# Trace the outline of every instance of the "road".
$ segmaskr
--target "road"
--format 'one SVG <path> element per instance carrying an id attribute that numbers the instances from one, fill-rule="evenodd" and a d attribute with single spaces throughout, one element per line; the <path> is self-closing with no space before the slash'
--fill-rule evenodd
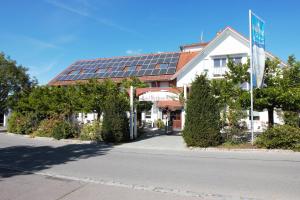
<path id="1" fill-rule="evenodd" d="M 0 134 L 0 194 L 4 194 L 1 199 L 30 199 L 25 194 L 31 194 L 40 200 L 47 199 L 99 199 L 207 199 L 215 200 L 224 199 L 280 199 L 295 200 L 300 198 L 300 153 L 266 152 L 241 152 L 185 151 L 155 150 L 137 148 L 126 148 L 101 144 L 68 144 L 57 141 L 39 140 L 4 134 Z M 23 191 L 25 185 L 27 189 L 16 198 L 14 191 Z M 42 192 L 41 188 L 51 188 Z M 52 196 L 55 192 L 58 196 Z M 49 195 L 45 195 L 48 191 Z"/>

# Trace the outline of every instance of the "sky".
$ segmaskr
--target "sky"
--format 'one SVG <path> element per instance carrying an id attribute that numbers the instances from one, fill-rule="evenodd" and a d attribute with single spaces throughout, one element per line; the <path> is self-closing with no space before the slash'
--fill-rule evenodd
<path id="1" fill-rule="evenodd" d="M 266 21 L 265 29 L 266 43 L 266 49 L 286 62 L 288 55 L 294 54 L 300 61 L 300 1 L 294 0 L 213 0 L 209 1 L 203 0 L 101 0 L 2 0 L 0 8 L 0 50 L 20 65 L 27 67 L 31 76 L 35 76 L 41 84 L 46 84 L 59 73 L 74 62 L 81 59 L 91 59 L 103 57 L 123 56 L 150 53 L 179 51 L 179 45 L 199 42 L 202 34 L 204 42 L 212 39 L 218 31 L 230 26 L 248 38 L 249 33 L 248 16 L 248 10 L 250 9 Z"/>

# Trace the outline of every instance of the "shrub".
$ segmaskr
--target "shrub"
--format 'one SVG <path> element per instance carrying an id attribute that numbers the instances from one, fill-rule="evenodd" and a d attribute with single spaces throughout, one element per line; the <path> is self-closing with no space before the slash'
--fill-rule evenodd
<path id="1" fill-rule="evenodd" d="M 81 130 L 80 137 L 81 140 L 102 140 L 101 135 L 101 124 L 97 121 L 92 122 L 94 123 L 90 123 L 84 124 Z"/>
<path id="2" fill-rule="evenodd" d="M 125 141 L 129 139 L 129 121 L 127 117 L 126 110 L 128 110 L 128 104 L 127 100 L 120 95 L 121 96 L 111 96 L 107 97 L 103 116 L 102 135 L 103 140 L 107 142 L 111 142 L 118 143 L 122 141 Z"/>
<path id="3" fill-rule="evenodd" d="M 215 98 L 212 93 L 211 87 L 207 78 L 203 75 L 197 77 L 195 81 L 192 83 L 191 92 L 189 97 L 187 101 L 186 115 L 185 126 L 183 132 L 183 137 L 185 141 L 188 146 L 197 146 L 202 147 L 215 146 L 219 144 L 221 140 L 220 125 L 220 112 Z"/>
<path id="4" fill-rule="evenodd" d="M 157 128 L 162 129 L 166 126 L 165 125 L 164 122 L 160 119 L 158 119 L 155 123 Z"/>
<path id="5" fill-rule="evenodd" d="M 289 149 L 296 150 L 300 151 L 300 129 L 289 125 L 279 125 L 271 128 L 262 133 L 256 140 L 256 144 L 258 147 L 262 147 L 270 149 L 280 148 L 283 149 Z"/>
<path id="6" fill-rule="evenodd" d="M 288 111 L 284 111 L 284 116 L 283 116 L 285 124 L 296 127 L 299 127 L 300 122 L 299 113 L 297 112 Z"/>
<path id="7" fill-rule="evenodd" d="M 56 139 L 60 139 L 73 138 L 78 136 L 78 126 L 77 128 L 76 124 L 73 124 L 63 119 L 59 118 L 50 118 L 42 121 L 41 122 L 38 128 L 34 133 L 35 136 L 50 137 L 52 137 Z"/>
<path id="8" fill-rule="evenodd" d="M 8 131 L 13 133 L 22 134 L 29 134 L 36 130 L 37 127 L 39 122 L 38 118 L 33 114 L 35 113 L 30 113 L 22 114 L 17 112 L 13 112 L 9 118 L 8 121 Z"/>

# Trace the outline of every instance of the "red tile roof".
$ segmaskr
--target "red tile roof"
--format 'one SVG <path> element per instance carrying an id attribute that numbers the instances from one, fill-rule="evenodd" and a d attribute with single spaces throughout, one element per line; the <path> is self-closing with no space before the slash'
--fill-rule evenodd
<path id="1" fill-rule="evenodd" d="M 183 108 L 183 104 L 179 101 L 174 100 L 172 101 L 158 101 L 157 103 L 157 107 L 162 108 L 168 108 L 170 110 L 175 110 Z"/>

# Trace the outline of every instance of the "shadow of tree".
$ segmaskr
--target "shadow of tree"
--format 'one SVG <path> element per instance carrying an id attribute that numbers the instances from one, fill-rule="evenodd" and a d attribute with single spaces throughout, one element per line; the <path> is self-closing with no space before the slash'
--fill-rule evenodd
<path id="1" fill-rule="evenodd" d="M 63 164 L 71 161 L 75 161 L 81 159 L 85 159 L 91 157 L 104 155 L 113 147 L 105 144 L 71 144 L 67 145 L 55 147 L 51 146 L 15 146 L 0 148 L 0 170 L 0 178 L 6 178 L 17 175 L 28 174 L 40 171 L 46 169 L 50 168 L 51 166 Z M 9 170 L 3 170 L 5 169 L 11 169 Z"/>
<path id="2" fill-rule="evenodd" d="M 130 141 L 131 143 L 138 142 L 144 140 L 150 139 L 156 137 L 165 136 L 172 137 L 176 136 L 180 136 L 180 132 L 178 131 L 171 131 L 167 133 L 166 132 L 164 129 L 154 129 L 146 128 L 143 130 L 143 134 L 140 135 L 136 140 Z"/>

